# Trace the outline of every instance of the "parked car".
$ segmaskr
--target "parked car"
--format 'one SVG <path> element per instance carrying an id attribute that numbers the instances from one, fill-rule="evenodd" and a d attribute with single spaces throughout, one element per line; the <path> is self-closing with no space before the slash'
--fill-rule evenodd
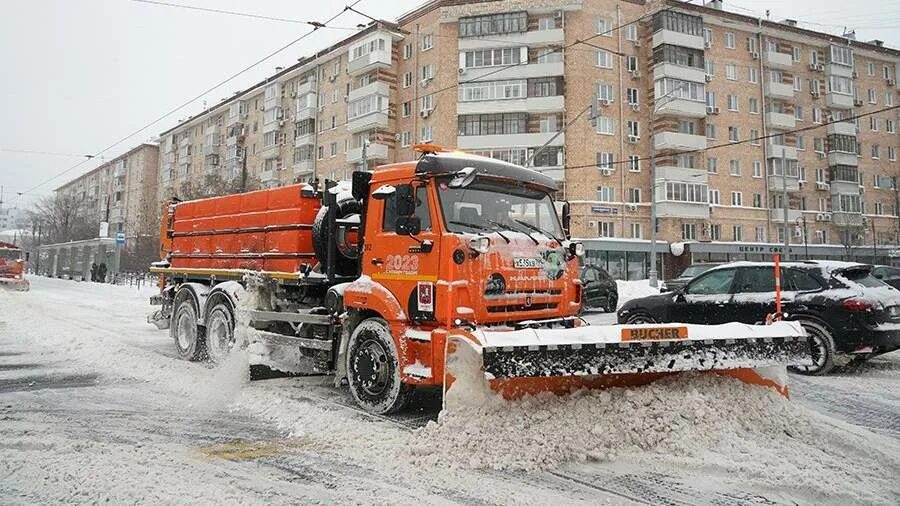
<path id="1" fill-rule="evenodd" d="M 782 263 L 782 309 L 788 320 L 800 321 L 810 337 L 813 365 L 795 368 L 797 372 L 816 375 L 828 373 L 836 364 L 846 363 L 852 358 L 862 360 L 900 348 L 900 291 L 872 276 L 872 266 L 842 262 L 812 262 Z M 618 323 L 665 323 L 678 322 L 704 324 L 720 324 L 734 321 L 752 324 L 763 323 L 776 310 L 773 263 L 736 262 L 715 267 L 691 280 L 686 286 L 673 292 L 631 300 L 625 303 L 617 314 Z"/>
<path id="2" fill-rule="evenodd" d="M 700 263 L 696 264 L 693 264 L 688 267 L 676 278 L 665 281 L 663 286 L 660 288 L 660 292 L 673 291 L 682 288 L 693 278 L 717 266 L 721 265 L 721 263 Z"/>
<path id="3" fill-rule="evenodd" d="M 887 266 L 875 266 L 872 271 L 873 276 L 894 287 L 895 288 L 900 289 L 900 268 Z"/>
<path id="4" fill-rule="evenodd" d="M 617 284 L 605 270 L 596 266 L 589 265 L 581 268 L 581 273 L 580 277 L 583 284 L 583 310 L 602 309 L 607 312 L 615 312 L 617 306 L 618 300 Z"/>

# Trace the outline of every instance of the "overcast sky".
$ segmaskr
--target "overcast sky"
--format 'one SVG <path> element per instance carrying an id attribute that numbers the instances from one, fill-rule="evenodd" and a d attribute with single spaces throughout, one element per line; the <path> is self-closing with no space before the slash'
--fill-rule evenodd
<path id="1" fill-rule="evenodd" d="M 14 193 L 30 190 L 31 199 L 48 193 L 63 182 L 100 164 L 99 158 L 44 183 L 79 161 L 78 155 L 96 153 L 308 31 L 303 24 L 254 19 L 136 2 L 132 0 L 0 0 L 4 12 L 0 22 L 0 59 L 6 69 L 0 82 L 5 121 L 0 124 L 0 185 L 5 186 L 4 205 L 27 206 L 28 197 L 16 198 Z M 803 27 L 840 34 L 845 23 L 855 29 L 859 40 L 881 39 L 892 47 L 900 47 L 900 4 L 891 0 L 876 0 L 854 3 L 854 8 L 835 0 L 744 0 L 739 3 L 725 1 L 725 9 L 741 13 L 763 15 L 770 8 L 772 20 L 791 18 L 812 23 Z M 340 11 L 345 1 L 275 0 L 164 0 L 170 3 L 238 11 L 279 18 L 323 21 Z M 204 97 L 209 105 L 272 74 L 276 66 L 289 66 L 299 58 L 348 36 L 350 30 L 322 29 Z M 110 159 L 176 124 L 177 120 L 201 111 L 203 98 L 109 150 L 104 157 Z M 393 20 L 426 0 L 362 0 L 356 8 L 374 17 Z M 331 23 L 336 27 L 350 28 L 367 19 L 348 12 Z M 60 156 L 14 153 L 7 150 L 42 151 L 76 156 Z"/>

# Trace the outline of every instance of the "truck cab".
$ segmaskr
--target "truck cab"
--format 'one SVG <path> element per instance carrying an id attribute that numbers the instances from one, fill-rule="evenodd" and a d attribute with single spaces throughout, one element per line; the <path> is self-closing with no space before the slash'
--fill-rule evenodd
<path id="1" fill-rule="evenodd" d="M 24 276 L 27 253 L 25 253 L 16 245 L 4 242 L 0 242 L 0 285 L 20 291 L 27 291 L 31 287 L 28 281 Z"/>

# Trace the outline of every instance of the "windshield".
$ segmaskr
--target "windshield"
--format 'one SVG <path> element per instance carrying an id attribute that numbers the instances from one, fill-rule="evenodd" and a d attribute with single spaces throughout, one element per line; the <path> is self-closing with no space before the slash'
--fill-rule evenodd
<path id="1" fill-rule="evenodd" d="M 834 274 L 864 287 L 874 287 L 885 286 L 884 282 L 874 277 L 869 269 L 862 268 L 860 269 L 848 269 L 840 271 Z"/>
<path id="2" fill-rule="evenodd" d="M 0 259 L 7 260 L 18 260 L 21 256 L 21 250 L 5 249 L 0 249 Z"/>
<path id="3" fill-rule="evenodd" d="M 682 273 L 681 277 L 694 277 L 710 269 L 716 265 L 712 264 L 708 264 L 706 265 L 694 265 L 690 266 Z"/>
<path id="4" fill-rule="evenodd" d="M 438 193 L 444 219 L 448 232 L 467 233 L 494 230 L 509 230 L 530 234 L 537 231 L 551 238 L 561 239 L 563 235 L 552 199 L 546 192 L 490 180 L 478 179 L 464 188 L 452 188 L 448 186 L 448 179 L 441 179 L 438 184 Z"/>

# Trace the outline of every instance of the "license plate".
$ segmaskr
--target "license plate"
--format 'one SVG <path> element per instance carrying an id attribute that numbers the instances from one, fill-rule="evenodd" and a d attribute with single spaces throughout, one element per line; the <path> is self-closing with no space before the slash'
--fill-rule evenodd
<path id="1" fill-rule="evenodd" d="M 521 269 L 537 268 L 541 268 L 542 264 L 541 259 L 537 258 L 522 257 L 514 258 L 514 268 Z"/>
<path id="2" fill-rule="evenodd" d="M 670 340 L 682 340 L 688 338 L 688 327 L 680 326 L 678 327 L 650 327 L 626 328 L 621 330 L 621 337 L 622 341 L 647 341 Z"/>

